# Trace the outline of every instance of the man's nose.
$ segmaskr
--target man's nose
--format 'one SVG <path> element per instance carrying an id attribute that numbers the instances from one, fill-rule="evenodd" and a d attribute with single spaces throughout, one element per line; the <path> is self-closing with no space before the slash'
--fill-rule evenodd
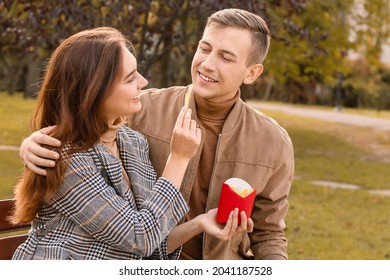
<path id="1" fill-rule="evenodd" d="M 201 64 L 205 69 L 210 70 L 214 70 L 215 68 L 215 55 L 212 53 L 209 54 L 205 57 L 204 58 L 203 62 Z"/>

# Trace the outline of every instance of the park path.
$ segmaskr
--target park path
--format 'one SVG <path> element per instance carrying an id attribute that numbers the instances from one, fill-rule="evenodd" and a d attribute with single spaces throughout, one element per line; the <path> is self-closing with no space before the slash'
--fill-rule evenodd
<path id="1" fill-rule="evenodd" d="M 272 104 L 259 102 L 247 101 L 247 105 L 248 104 L 257 109 L 262 110 L 280 111 L 283 112 L 304 117 L 313 118 L 350 125 L 360 126 L 365 127 L 371 127 L 380 130 L 390 131 L 390 119 L 379 118 L 367 116 L 363 116 L 346 113 L 342 111 L 326 111 L 317 109 L 305 108 L 300 108 L 288 105 Z"/>
<path id="2" fill-rule="evenodd" d="M 6 150 L 15 151 L 19 151 L 19 147 L 18 146 L 4 145 L 0 145 L 0 150 Z"/>

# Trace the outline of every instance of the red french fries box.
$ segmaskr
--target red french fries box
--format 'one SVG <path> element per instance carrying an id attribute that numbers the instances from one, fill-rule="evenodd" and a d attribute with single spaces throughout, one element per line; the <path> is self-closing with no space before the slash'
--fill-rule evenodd
<path id="1" fill-rule="evenodd" d="M 245 181 L 239 178 L 230 178 L 223 183 L 220 196 L 216 218 L 217 222 L 221 223 L 225 223 L 228 219 L 230 212 L 236 208 L 238 208 L 240 214 L 243 210 L 245 212 L 248 219 L 251 215 L 256 193 L 254 189 Z M 241 220 L 239 213 L 238 220 L 239 225 Z"/>

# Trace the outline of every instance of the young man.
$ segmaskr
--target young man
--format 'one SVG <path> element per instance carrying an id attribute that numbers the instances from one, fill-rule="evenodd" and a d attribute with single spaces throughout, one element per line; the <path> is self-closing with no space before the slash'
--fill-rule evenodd
<path id="1" fill-rule="evenodd" d="M 184 220 L 189 220 L 201 213 L 218 206 L 222 183 L 232 177 L 238 177 L 248 182 L 256 191 L 255 203 L 252 212 L 254 228 L 252 233 L 239 236 L 229 241 L 218 240 L 206 234 L 197 236 L 184 245 L 181 259 L 287 259 L 287 241 L 284 234 L 285 220 L 288 209 L 288 197 L 294 173 L 294 159 L 292 142 L 286 131 L 272 119 L 245 104 L 240 98 L 240 85 L 253 83 L 261 74 L 263 70 L 262 63 L 268 51 L 270 38 L 268 27 L 262 18 L 246 11 L 237 9 L 227 9 L 216 12 L 209 17 L 203 35 L 193 59 L 191 70 L 192 84 L 186 87 L 173 87 L 165 89 L 153 89 L 145 90 L 141 98 L 144 109 L 129 119 L 129 126 L 143 133 L 149 141 L 151 161 L 158 174 L 161 174 L 169 153 L 170 139 L 177 115 L 184 104 L 188 104 L 201 127 L 202 133 L 201 147 L 189 165 L 180 190 L 190 206 L 190 211 Z M 56 145 L 55 140 L 42 133 L 50 133 L 50 127 L 40 132 L 36 132 L 21 144 L 21 157 L 33 172 L 45 172 L 39 166 L 52 166 L 57 155 L 50 151 L 45 150 L 37 144 Z"/>

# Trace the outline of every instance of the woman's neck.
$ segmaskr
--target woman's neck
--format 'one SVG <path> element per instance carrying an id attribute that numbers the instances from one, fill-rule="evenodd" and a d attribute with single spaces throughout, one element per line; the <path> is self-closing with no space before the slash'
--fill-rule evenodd
<path id="1" fill-rule="evenodd" d="M 116 136 L 118 129 L 122 126 L 124 122 L 122 118 L 120 117 L 108 123 L 108 130 L 105 132 L 100 136 L 100 140 L 110 151 L 114 148 L 116 147 Z"/>

